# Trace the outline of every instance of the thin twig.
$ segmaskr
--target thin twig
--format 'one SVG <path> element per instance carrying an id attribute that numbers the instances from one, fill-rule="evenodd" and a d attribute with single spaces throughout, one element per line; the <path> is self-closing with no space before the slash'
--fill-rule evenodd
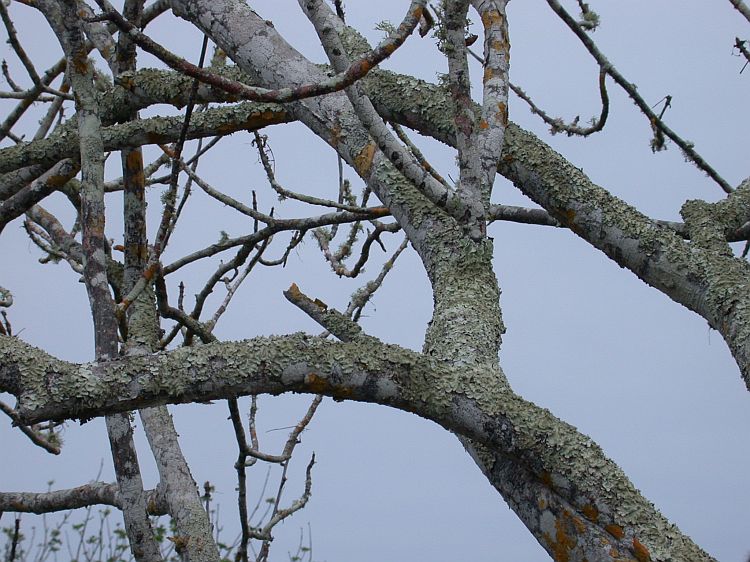
<path id="1" fill-rule="evenodd" d="M 374 48 L 352 63 L 344 70 L 332 77 L 317 83 L 311 83 L 292 88 L 283 88 L 275 90 L 249 86 L 241 82 L 232 80 L 192 64 L 155 42 L 129 22 L 106 0 L 95 0 L 104 13 L 94 20 L 109 20 L 130 36 L 131 40 L 172 68 L 184 74 L 221 89 L 239 98 L 254 101 L 267 101 L 284 103 L 332 93 L 345 89 L 368 74 L 370 70 L 387 58 L 401 45 L 412 30 L 400 28 L 390 35 Z"/>
<path id="2" fill-rule="evenodd" d="M 606 88 L 606 72 L 600 69 L 599 78 L 599 83 L 600 97 L 602 106 L 599 118 L 592 118 L 590 127 L 582 127 L 578 125 L 578 116 L 570 123 L 566 123 L 560 118 L 552 118 L 545 111 L 538 107 L 526 93 L 519 87 L 510 82 L 509 88 L 519 97 L 528 104 L 532 112 L 542 118 L 543 121 L 551 127 L 551 133 L 555 134 L 559 132 L 563 132 L 569 136 L 580 136 L 585 137 L 602 130 L 606 123 L 609 111 L 609 97 Z"/>
<path id="3" fill-rule="evenodd" d="M 727 193 L 731 193 L 733 189 L 726 180 L 721 177 L 715 169 L 708 164 L 699 153 L 695 151 L 693 143 L 684 140 L 661 121 L 637 91 L 635 86 L 624 78 L 602 53 L 591 38 L 560 4 L 557 0 L 546 0 L 551 8 L 573 32 L 597 62 L 602 70 L 611 76 L 615 81 L 630 97 L 649 120 L 653 127 L 665 135 L 678 145 L 687 158 L 719 185 Z M 729 0 L 734 3 L 740 0 Z"/>
<path id="4" fill-rule="evenodd" d="M 60 454 L 61 450 L 59 443 L 53 442 L 51 439 L 57 440 L 57 436 L 53 433 L 46 437 L 40 433 L 35 426 L 29 426 L 22 423 L 16 411 L 4 402 L 0 401 L 0 411 L 6 414 L 21 431 L 36 445 L 50 453 L 56 455 Z"/>
<path id="5" fill-rule="evenodd" d="M 73 99 L 72 95 L 55 90 L 44 83 L 38 74 L 32 62 L 21 45 L 15 28 L 8 12 L 5 2 L 0 2 L 0 15 L 6 28 L 8 35 L 8 40 L 26 70 L 36 89 L 46 92 L 54 96 L 58 96 L 69 100 Z"/>

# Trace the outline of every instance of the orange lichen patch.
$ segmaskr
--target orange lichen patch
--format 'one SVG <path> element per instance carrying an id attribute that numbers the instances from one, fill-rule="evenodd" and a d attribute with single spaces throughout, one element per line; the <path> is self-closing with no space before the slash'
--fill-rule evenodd
<path id="1" fill-rule="evenodd" d="M 543 483 L 549 488 L 553 488 L 553 484 L 551 476 L 547 471 L 541 473 L 540 478 Z"/>
<path id="2" fill-rule="evenodd" d="M 646 547 L 635 537 L 633 540 L 633 546 L 632 550 L 638 562 L 650 562 L 651 558 L 650 553 Z"/>
<path id="3" fill-rule="evenodd" d="M 300 290 L 296 283 L 292 283 L 288 290 L 286 292 L 290 294 L 293 298 L 297 299 L 302 298 L 305 296 Z"/>
<path id="4" fill-rule="evenodd" d="M 480 129 L 486 129 L 490 126 L 489 125 L 486 120 L 482 119 L 479 124 Z"/>
<path id="5" fill-rule="evenodd" d="M 89 68 L 89 63 L 88 58 L 85 54 L 77 53 L 72 57 L 73 66 L 78 74 L 84 75 L 88 72 Z"/>
<path id="6" fill-rule="evenodd" d="M 488 10 L 483 13 L 481 17 L 484 28 L 486 29 L 492 26 L 499 25 L 503 22 L 503 18 L 499 11 L 495 10 Z"/>
<path id="7" fill-rule="evenodd" d="M 189 537 L 183 536 L 172 536 L 166 538 L 173 543 L 177 552 L 180 552 L 186 548 L 189 542 Z"/>
<path id="8" fill-rule="evenodd" d="M 389 208 L 384 206 L 379 206 L 381 207 L 373 207 L 368 210 L 379 217 L 384 216 L 388 216 L 391 214 Z"/>
<path id="9" fill-rule="evenodd" d="M 337 123 L 331 128 L 331 140 L 330 142 L 332 147 L 337 148 L 341 138 L 341 126 Z"/>
<path id="10" fill-rule="evenodd" d="M 119 75 L 117 85 L 129 91 L 133 89 L 135 85 L 135 83 L 132 75 L 125 74 L 123 75 Z"/>
<path id="11" fill-rule="evenodd" d="M 64 185 L 70 180 L 72 176 L 62 175 L 52 175 L 46 180 L 47 185 L 54 188 L 58 188 Z"/>
<path id="12" fill-rule="evenodd" d="M 584 522 L 581 518 L 575 516 L 571 516 L 572 518 L 572 522 L 576 529 L 576 530 L 579 534 L 583 534 L 586 530 L 586 526 Z"/>
<path id="13" fill-rule="evenodd" d="M 281 123 L 287 121 L 287 114 L 284 110 L 278 111 L 272 111 L 268 110 L 259 113 L 255 113 L 248 118 L 242 127 L 239 127 L 232 123 L 218 128 L 220 129 L 225 128 L 227 134 L 242 129 L 254 130 L 271 124 Z"/>
<path id="14" fill-rule="evenodd" d="M 599 515 L 598 509 L 594 505 L 590 504 L 587 504 L 582 507 L 582 512 L 585 517 L 589 520 L 593 522 L 597 522 Z"/>
<path id="15" fill-rule="evenodd" d="M 500 40 L 496 40 L 491 43 L 491 48 L 495 51 L 508 51 L 508 49 L 509 45 L 508 45 L 507 41 Z"/>
<path id="16" fill-rule="evenodd" d="M 508 110 L 507 105 L 503 102 L 498 102 L 498 111 L 497 116 L 500 121 L 506 126 L 508 122 Z"/>
<path id="17" fill-rule="evenodd" d="M 553 559 L 557 562 L 568 562 L 570 559 L 570 554 L 572 550 L 577 544 L 577 535 L 582 532 L 576 523 L 576 519 L 569 511 L 564 510 L 561 515 L 555 522 L 555 535 L 554 540 L 545 533 L 545 538 L 548 540 L 550 549 Z"/>
<path id="18" fill-rule="evenodd" d="M 377 148 L 376 144 L 371 141 L 359 152 L 355 159 L 355 168 L 360 176 L 364 178 L 368 178 L 372 167 L 372 164 Z"/>
<path id="19" fill-rule="evenodd" d="M 623 528 L 618 525 L 614 524 L 610 524 L 605 526 L 605 531 L 606 531 L 615 538 L 619 540 L 623 538 L 624 534 Z"/>
<path id="20" fill-rule="evenodd" d="M 494 77 L 494 72 L 492 68 L 490 67 L 486 67 L 483 74 L 483 80 L 485 83 L 489 80 Z"/>
<path id="21" fill-rule="evenodd" d="M 561 213 L 563 220 L 562 222 L 567 226 L 572 225 L 576 217 L 576 212 L 571 209 L 565 209 Z"/>
<path id="22" fill-rule="evenodd" d="M 126 248 L 122 245 L 116 245 L 111 249 L 123 252 L 127 250 L 128 254 L 133 256 L 137 256 L 141 259 L 148 259 L 148 250 L 147 246 L 140 244 L 131 244 Z M 153 273 L 151 273 L 149 279 L 153 277 Z M 149 270 L 153 269 L 152 265 Z M 148 274 L 148 271 L 144 273 Z"/>
<path id="23" fill-rule="evenodd" d="M 154 263 L 144 271 L 143 276 L 145 279 L 149 281 L 154 278 L 159 269 L 159 265 L 158 263 Z"/>
<path id="24" fill-rule="evenodd" d="M 132 181 L 139 186 L 144 184 L 145 179 L 143 173 L 143 161 L 142 152 L 139 150 L 132 150 L 128 152 L 126 159 L 126 165 L 129 172 L 131 173 Z"/>
<path id="25" fill-rule="evenodd" d="M 147 506 L 147 511 L 150 513 L 155 513 L 157 509 L 157 505 L 155 500 L 152 496 L 148 501 Z"/>
<path id="26" fill-rule="evenodd" d="M 345 399 L 351 397 L 352 393 L 350 389 L 342 387 L 336 387 L 330 384 L 330 382 L 314 373 L 311 373 L 305 377 L 305 382 L 309 390 L 317 394 L 325 394 L 330 395 L 335 399 Z"/>
<path id="27" fill-rule="evenodd" d="M 540 510 L 542 510 L 546 509 L 547 505 L 547 503 L 545 499 L 543 498 L 539 498 L 538 501 L 538 506 Z"/>
<path id="28" fill-rule="evenodd" d="M 365 74 L 369 72 L 373 66 L 369 61 L 362 61 L 358 66 L 358 70 L 363 73 L 365 73 Z M 387 47 L 385 50 L 387 53 L 389 50 Z M 391 53 L 394 49 L 390 49 Z"/>

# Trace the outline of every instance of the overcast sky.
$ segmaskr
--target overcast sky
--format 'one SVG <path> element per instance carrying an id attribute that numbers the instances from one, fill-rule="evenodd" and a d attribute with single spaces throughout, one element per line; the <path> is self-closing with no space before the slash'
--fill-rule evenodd
<path id="1" fill-rule="evenodd" d="M 700 318 L 649 287 L 566 230 L 497 223 L 490 228 L 506 326 L 500 361 L 515 390 L 593 437 L 661 511 L 718 560 L 741 562 L 750 552 L 750 489 L 746 468 L 750 460 L 750 397 L 721 337 Z M 310 506 L 280 527 L 274 556 L 282 559 L 310 521 L 316 560 L 378 562 L 385 560 L 544 561 L 547 557 L 450 433 L 413 415 L 369 405 L 325 401 L 303 440 L 286 496 L 290 502 L 302 488 L 301 473 L 312 450 L 317 456 Z M 749 70 L 740 75 L 743 60 L 731 55 L 735 36 L 750 38 L 750 28 L 727 1 L 683 0 L 590 1 L 603 23 L 593 37 L 611 60 L 650 104 L 673 95 L 666 123 L 696 145 L 696 149 L 735 186 L 749 174 L 747 152 Z M 719 199 L 722 190 L 684 160 L 676 146 L 652 155 L 649 123 L 611 82 L 612 113 L 606 131 L 586 140 L 551 136 L 518 98 L 511 98 L 510 119 L 537 133 L 598 183 L 653 217 L 679 220 L 679 206 L 688 198 Z M 0 284 L 14 292 L 15 303 L 8 314 L 19 337 L 67 360 L 88 361 L 94 353 L 85 288 L 65 264 L 41 266 L 17 219 L 0 236 Z M 586 119 L 599 114 L 596 66 L 543 0 L 514 0 L 508 8 L 512 48 L 511 77 L 553 115 Z M 302 330 L 318 334 L 319 328 L 282 298 L 281 292 L 294 281 L 308 294 L 343 310 L 352 291 L 379 272 L 375 261 L 361 280 L 340 280 L 331 273 L 310 237 L 284 269 L 260 270 L 247 281 L 216 330 L 222 340 Z M 58 458 L 44 454 L 4 421 L 1 426 L 0 490 L 43 490 L 52 479 L 55 487 L 76 486 L 96 477 L 103 460 L 102 479 L 113 479 L 103 422 L 68 425 L 64 451 Z M 214 482 L 228 541 L 236 534 L 233 465 L 236 455 L 225 404 L 172 407 L 196 482 Z M 393 343 L 420 350 L 432 303 L 427 279 L 413 251 L 405 252 L 361 321 L 367 332 Z M 279 179 L 287 188 L 326 197 L 336 197 L 336 154 L 298 124 L 267 129 Z M 200 171 L 216 186 L 247 200 L 250 189 L 258 190 L 261 206 L 279 205 L 266 184 L 248 134 L 235 134 L 201 160 Z M 196 193 L 165 261 L 217 240 L 221 229 L 234 236 L 248 232 L 245 222 Z M 258 0 L 250 4 L 311 60 L 325 61 L 312 29 L 293 0 Z M 292 425 L 305 410 L 309 397 L 261 398 L 261 444 L 276 453 L 287 431 L 265 431 Z M 432 81 L 447 68 L 432 40 L 413 37 L 384 66 Z M 61 55 L 44 22 L 29 8 L 13 3 L 9 6 L 27 50 L 42 69 Z M 373 28 L 381 20 L 401 21 L 407 1 L 353 2 L 347 2 L 347 20 L 374 42 L 383 36 Z M 149 32 L 189 59 L 197 60 L 201 37 L 167 13 Z M 414 135 L 440 173 L 456 177 L 453 150 Z M 532 205 L 513 186 L 499 178 L 493 199 L 498 203 Z M 109 198 L 108 236 L 122 237 L 119 195 Z M 210 268 L 199 266 L 184 274 L 188 296 L 198 290 Z M 140 453 L 148 486 L 156 484 L 155 468 L 139 432 Z M 43 205 L 59 212 L 69 227 L 72 217 L 61 198 L 52 198 Z M 23 75 L 8 44 L 1 49 L 19 81 Z M 266 469 L 257 465 L 250 474 L 255 491 L 261 486 Z M 33 133 L 37 113 L 25 120 L 24 131 Z M 160 210 L 156 191 L 149 210 L 155 218 Z M 390 251 L 400 243 L 400 234 L 385 240 Z M 349 169 L 345 172 L 358 190 L 362 184 Z M 113 157 L 110 176 L 119 175 Z M 156 64 L 144 55 L 141 66 Z"/>

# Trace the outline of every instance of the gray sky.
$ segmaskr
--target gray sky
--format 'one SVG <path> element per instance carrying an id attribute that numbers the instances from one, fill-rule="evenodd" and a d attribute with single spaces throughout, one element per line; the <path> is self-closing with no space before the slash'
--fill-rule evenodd
<path id="1" fill-rule="evenodd" d="M 495 268 L 503 291 L 501 304 L 508 329 L 501 353 L 502 365 L 516 391 L 592 436 L 664 514 L 720 561 L 740 561 L 750 552 L 750 490 L 745 471 L 750 459 L 748 394 L 721 337 L 701 319 L 649 287 L 566 230 L 497 223 L 488 229 L 496 244 Z M 317 455 L 311 504 L 277 531 L 276 557 L 293 548 L 301 528 L 311 523 L 316 560 L 495 560 L 543 561 L 547 556 L 487 482 L 453 435 L 415 416 L 379 407 L 326 400 L 304 438 L 287 496 L 290 501 L 302 488 L 301 472 L 311 451 Z M 743 63 L 730 52 L 735 36 L 750 37 L 748 25 L 726 1 L 684 0 L 591 1 L 603 23 L 593 38 L 650 104 L 671 93 L 674 101 L 666 119 L 734 185 L 746 177 L 749 71 L 739 75 Z M 677 219 L 680 205 L 689 198 L 719 199 L 722 191 L 685 161 L 676 147 L 652 156 L 649 124 L 611 83 L 612 110 L 606 131 L 586 140 L 547 135 L 545 126 L 515 97 L 511 102 L 511 119 L 540 135 L 598 183 L 655 218 Z M 0 236 L 0 283 L 14 292 L 16 303 L 8 312 L 19 337 L 65 359 L 83 361 L 92 358 L 93 344 L 85 288 L 65 265 L 38 265 L 39 252 L 26 240 L 18 220 Z M 542 1 L 513 0 L 508 10 L 512 45 L 511 77 L 551 114 L 586 119 L 599 113 L 595 65 Z M 363 279 L 348 281 L 335 278 L 309 238 L 284 270 L 262 270 L 248 280 L 216 331 L 222 340 L 320 329 L 284 300 L 280 292 L 295 281 L 309 294 L 343 310 L 353 290 L 378 273 L 374 262 Z M 43 454 L 3 421 L 0 490 L 44 490 L 49 479 L 62 488 L 93 480 L 103 459 L 103 478 L 112 478 L 103 423 L 98 419 L 81 427 L 72 423 L 65 432 L 66 446 L 60 458 Z M 236 533 L 233 465 L 236 454 L 225 404 L 172 407 L 195 480 L 214 482 L 228 539 Z M 415 253 L 405 253 L 366 312 L 363 328 L 386 341 L 419 350 L 432 305 L 429 287 Z M 299 124 L 268 129 L 280 181 L 288 188 L 332 198 L 336 189 L 336 155 Z M 266 184 L 248 134 L 227 138 L 200 163 L 207 180 L 240 198 L 257 188 L 263 205 L 278 204 Z M 166 260 L 183 250 L 215 241 L 222 228 L 234 236 L 245 232 L 246 224 L 196 194 Z M 295 1 L 266 0 L 251 2 L 296 47 L 318 63 L 325 58 Z M 432 81 L 446 67 L 431 40 L 414 37 L 384 66 Z M 59 57 L 59 49 L 37 15 L 14 2 L 10 8 L 27 48 L 41 68 Z M 356 2 L 347 2 L 348 21 L 375 42 L 383 35 L 372 29 L 379 20 L 401 21 L 406 1 Z M 262 398 L 261 423 L 266 430 L 292 425 L 305 409 L 308 397 Z M 199 37 L 169 14 L 149 32 L 190 59 L 198 58 Z M 437 142 L 415 138 L 442 173 L 455 176 L 454 153 Z M 502 178 L 496 183 L 494 201 L 511 204 L 530 203 Z M 109 237 L 121 238 L 120 202 L 114 196 L 110 201 Z M 197 267 L 184 275 L 188 296 L 197 290 L 209 269 Z M 155 470 L 139 433 L 141 457 L 149 486 L 155 484 Z M 277 450 L 286 431 L 260 433 L 270 450 Z M 71 220 L 59 197 L 45 205 Z M 263 483 L 264 467 L 250 474 L 256 489 Z M 9 46 L 3 44 L 1 55 L 18 68 Z M 149 209 L 155 217 L 159 211 L 157 193 Z M 387 240 L 390 250 L 400 243 L 398 235 Z M 347 171 L 356 189 L 361 185 L 353 172 Z M 25 121 L 31 132 L 37 114 Z M 154 64 L 142 56 L 140 66 Z"/>

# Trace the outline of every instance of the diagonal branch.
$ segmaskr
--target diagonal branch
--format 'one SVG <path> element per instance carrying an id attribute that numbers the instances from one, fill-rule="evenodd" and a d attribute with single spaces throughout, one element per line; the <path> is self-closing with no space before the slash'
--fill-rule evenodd
<path id="1" fill-rule="evenodd" d="M 741 0 L 729 0 L 730 2 L 735 8 L 738 11 L 750 22 L 750 8 Z"/>
<path id="2" fill-rule="evenodd" d="M 16 411 L 0 400 L 0 411 L 6 414 L 21 431 L 36 445 L 42 448 L 48 452 L 55 455 L 59 455 L 61 451 L 59 441 L 53 433 L 46 435 L 40 433 L 36 427 L 26 425 L 22 423 Z M 7 511 L 0 506 L 0 512 Z"/>
<path id="3" fill-rule="evenodd" d="M 693 144 L 683 139 L 663 122 L 653 111 L 638 92 L 635 86 L 624 78 L 598 48 L 591 38 L 557 0 L 547 0 L 548 5 L 556 13 L 578 38 L 599 65 L 601 69 L 611 76 L 615 81 L 630 97 L 643 114 L 647 117 L 654 128 L 668 137 L 679 146 L 687 158 L 719 185 L 726 193 L 730 193 L 733 189 L 719 174 L 694 148 Z M 741 0 L 729 0 L 736 3 L 741 4 Z"/>
<path id="4" fill-rule="evenodd" d="M 304 84 L 296 87 L 289 87 L 272 90 L 247 85 L 240 82 L 230 80 L 222 76 L 194 65 L 167 50 L 144 34 L 128 21 L 106 0 L 95 0 L 104 12 L 102 18 L 110 20 L 128 35 L 134 43 L 155 56 L 172 68 L 182 73 L 219 88 L 242 99 L 253 101 L 262 101 L 284 103 L 332 93 L 345 89 L 366 75 L 371 69 L 390 56 L 403 42 L 411 31 L 404 28 L 389 36 L 376 47 L 349 65 L 334 76 L 321 82 Z"/>

